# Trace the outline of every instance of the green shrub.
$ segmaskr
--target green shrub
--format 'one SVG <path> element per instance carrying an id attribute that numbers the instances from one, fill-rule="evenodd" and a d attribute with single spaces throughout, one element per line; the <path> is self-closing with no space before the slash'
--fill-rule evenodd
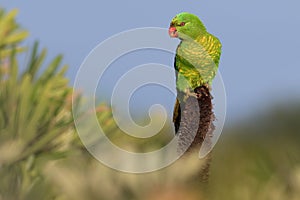
<path id="1" fill-rule="evenodd" d="M 15 21 L 16 10 L 6 13 L 0 9 L 0 178 L 0 193 L 4 199 L 20 199 L 24 198 L 29 194 L 31 190 L 38 186 L 41 181 L 42 176 L 39 170 L 42 164 L 49 160 L 60 158 L 70 151 L 70 147 L 75 143 L 76 133 L 75 135 L 72 113 L 72 95 L 73 89 L 68 86 L 68 80 L 64 76 L 67 66 L 61 67 L 62 55 L 56 57 L 46 66 L 46 70 L 40 71 L 44 63 L 46 56 L 46 50 L 39 51 L 37 42 L 35 43 L 31 51 L 28 62 L 25 66 L 18 63 L 17 57 L 21 50 L 20 43 L 28 34 Z M 20 73 L 20 68 L 25 70 Z"/>

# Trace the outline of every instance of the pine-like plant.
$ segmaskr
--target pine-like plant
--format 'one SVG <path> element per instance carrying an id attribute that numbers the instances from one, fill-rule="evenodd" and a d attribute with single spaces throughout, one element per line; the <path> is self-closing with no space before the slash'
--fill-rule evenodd
<path id="1" fill-rule="evenodd" d="M 64 76 L 67 69 L 66 65 L 61 66 L 62 60 L 62 55 L 56 56 L 49 64 L 45 65 L 45 61 L 47 52 L 46 49 L 39 50 L 37 42 L 30 50 L 21 46 L 21 42 L 27 37 L 28 32 L 21 28 L 15 20 L 17 9 L 7 13 L 0 7 L 0 200 L 5 199 L 53 199 L 55 192 L 51 191 L 51 186 L 45 181 L 44 168 L 51 161 L 64 158 L 74 152 L 84 149 L 78 139 L 75 128 L 72 110 L 72 103 L 75 110 L 80 103 L 80 95 L 72 102 L 73 88 L 68 85 L 68 79 Z M 105 124 L 105 129 L 111 132 L 116 129 L 115 125 L 111 123 L 111 111 L 105 104 L 100 104 L 96 110 L 99 121 Z M 23 65 L 18 63 L 18 55 L 21 53 L 26 53 L 28 57 L 28 62 Z"/>
<path id="2" fill-rule="evenodd" d="M 19 43 L 24 40 L 28 34 L 15 22 L 16 10 L 6 13 L 0 9 L 0 178 L 0 198 L 9 199 L 30 199 L 32 194 L 39 195 L 45 195 L 41 187 L 47 188 L 41 184 L 43 182 L 40 170 L 43 163 L 55 159 L 60 158 L 72 150 L 76 137 L 73 121 L 72 110 L 72 94 L 73 90 L 68 84 L 68 79 L 64 76 L 68 66 L 61 67 L 62 55 L 56 57 L 46 66 L 44 71 L 39 70 L 44 66 L 44 61 L 46 57 L 46 49 L 39 51 L 38 44 L 35 43 L 29 55 L 28 63 L 25 66 L 19 65 L 17 57 L 22 49 Z M 22 73 L 19 69 L 25 69 Z"/>

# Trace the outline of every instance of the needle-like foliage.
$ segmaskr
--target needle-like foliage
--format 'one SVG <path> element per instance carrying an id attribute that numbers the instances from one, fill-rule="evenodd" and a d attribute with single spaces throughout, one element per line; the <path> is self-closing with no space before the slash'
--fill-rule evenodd
<path id="1" fill-rule="evenodd" d="M 68 85 L 68 79 L 64 76 L 68 66 L 61 66 L 62 56 L 60 55 L 55 58 L 48 64 L 45 67 L 46 49 L 39 51 L 38 43 L 35 43 L 30 53 L 26 52 L 29 56 L 28 62 L 25 66 L 18 63 L 18 55 L 20 52 L 20 43 L 28 34 L 15 21 L 16 10 L 6 13 L 0 9 L 0 174 L 1 178 L 0 183 L 0 193 L 5 198 L 20 199 L 25 198 L 28 193 L 38 185 L 41 178 L 37 166 L 42 164 L 49 160 L 60 158 L 67 154 L 72 148 L 70 148 L 75 141 L 76 135 L 74 129 L 72 111 L 72 93 L 73 89 Z M 46 70 L 40 70 L 44 65 Z M 20 69 L 24 69 L 21 73 Z"/>

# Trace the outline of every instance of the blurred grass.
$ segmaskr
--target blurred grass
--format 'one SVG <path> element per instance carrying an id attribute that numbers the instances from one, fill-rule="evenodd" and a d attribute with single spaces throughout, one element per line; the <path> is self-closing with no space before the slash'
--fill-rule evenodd
<path id="1" fill-rule="evenodd" d="M 58 192 L 65 195 L 63 199 L 186 199 L 229 199 L 233 200 L 262 199 L 294 200 L 299 199 L 300 191 L 300 156 L 299 137 L 300 123 L 290 127 L 289 122 L 300 118 L 300 112 L 295 109 L 286 109 L 282 106 L 279 119 L 269 123 L 270 118 L 278 118 L 277 111 L 271 110 L 261 118 L 255 116 L 243 124 L 227 128 L 213 151 L 213 156 L 210 181 L 207 186 L 197 180 L 197 172 L 202 162 L 190 156 L 185 160 L 180 160 L 171 166 L 156 172 L 139 175 L 121 173 L 105 167 L 87 155 L 81 155 L 71 156 L 52 165 L 46 171 L 46 175 L 57 188 Z M 257 120 L 257 123 L 251 123 Z M 53 174 L 62 174 L 57 176 Z"/>
<path id="2" fill-rule="evenodd" d="M 289 102 L 285 105 L 277 105 L 262 115 L 253 116 L 243 123 L 226 129 L 219 142 L 214 150 L 211 175 L 211 193 L 216 200 L 221 196 L 225 199 L 298 199 L 300 196 L 300 186 L 298 182 L 300 162 L 300 150 L 299 141 L 300 126 L 299 122 L 300 116 L 300 106 L 299 102 Z"/>
<path id="3" fill-rule="evenodd" d="M 202 163 L 196 159 L 197 155 L 189 156 L 164 169 L 154 172 L 140 175 L 122 173 L 108 168 L 96 161 L 87 154 L 83 152 L 79 155 L 72 156 L 54 163 L 49 164 L 46 169 L 45 174 L 51 184 L 55 186 L 55 191 L 63 195 L 62 199 L 168 199 L 229 199 L 233 200 L 262 199 L 294 200 L 299 199 L 300 191 L 300 157 L 299 136 L 300 124 L 291 126 L 287 123 L 266 123 L 271 118 L 276 118 L 272 109 L 269 114 L 258 120 L 260 123 L 252 124 L 259 117 L 254 117 L 244 124 L 227 128 L 213 151 L 213 155 L 210 182 L 206 185 L 197 181 L 197 173 Z M 300 118 L 300 113 L 294 109 L 285 109 L 280 112 L 280 122 L 289 122 Z"/>
<path id="4" fill-rule="evenodd" d="M 148 200 L 189 199 L 187 200 L 215 199 L 246 200 L 250 199 L 295 200 L 300 198 L 300 149 L 299 145 L 300 122 L 300 102 L 291 103 L 286 101 L 286 105 L 277 105 L 272 109 L 231 127 L 227 127 L 213 151 L 213 156 L 210 181 L 208 185 L 198 182 L 197 174 L 202 164 L 201 160 L 195 159 L 197 155 L 192 155 L 178 161 L 172 165 L 159 171 L 145 174 L 129 174 L 118 172 L 102 165 L 88 154 L 77 137 L 73 121 L 71 106 L 71 98 L 73 91 L 64 75 L 66 68 L 61 65 L 62 56 L 58 56 L 47 65 L 45 71 L 39 71 L 46 56 L 46 49 L 40 50 L 36 44 L 31 48 L 22 48 L 21 43 L 28 33 L 19 26 L 15 20 L 16 11 L 6 13 L 0 8 L 0 200 L 31 199 L 105 199 L 132 200 L 137 199 Z M 146 140 L 140 140 L 125 135 L 118 129 L 113 121 L 110 108 L 102 104 L 97 107 L 97 116 L 107 135 L 114 143 L 123 148 L 134 149 L 139 152 L 143 152 L 156 149 L 170 141 L 172 127 L 165 127 L 159 135 Z M 28 63 L 19 64 L 16 58 L 18 54 L 31 49 Z M 80 94 L 75 103 L 80 104 Z M 20 65 L 26 70 L 19 72 Z"/>

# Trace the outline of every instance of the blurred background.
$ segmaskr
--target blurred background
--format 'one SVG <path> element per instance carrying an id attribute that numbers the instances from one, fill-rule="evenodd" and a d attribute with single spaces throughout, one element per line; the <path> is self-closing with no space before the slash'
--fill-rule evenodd
<path id="1" fill-rule="evenodd" d="M 224 1 L 195 2 L 153 1 L 147 2 L 133 1 L 129 2 L 110 1 L 105 3 L 98 1 L 85 2 L 63 1 L 42 2 L 35 0 L 23 2 L 2 0 L 0 4 L 1 9 L 0 28 L 1 89 L 0 98 L 1 115 L 0 122 L 0 199 L 176 199 L 297 199 L 300 195 L 300 149 L 299 145 L 300 133 L 300 63 L 299 59 L 300 35 L 300 16 L 298 10 L 300 2 L 295 0 L 287 2 L 275 0 L 241 2 L 236 0 Z M 190 161 L 189 166 L 179 162 L 161 171 L 144 175 L 135 175 L 120 173 L 102 166 L 85 151 L 76 135 L 71 110 L 72 87 L 76 73 L 84 59 L 95 46 L 112 35 L 134 28 L 147 27 L 159 27 L 168 28 L 171 19 L 178 13 L 186 11 L 196 14 L 202 19 L 208 30 L 219 38 L 224 45 L 220 65 L 220 72 L 223 78 L 227 95 L 227 117 L 222 136 L 213 151 L 209 185 L 196 182 L 197 167 L 198 161 Z M 99 100 L 105 102 L 98 105 L 97 113 L 99 120 L 107 129 L 108 135 L 116 144 L 130 148 L 132 143 L 136 144 L 136 148 L 146 150 L 158 148 L 169 140 L 173 129 L 170 122 L 157 137 L 140 141 L 122 135 L 113 122 L 108 101 L 113 83 L 121 74 L 118 66 L 127 63 L 123 71 L 140 64 L 156 62 L 172 66 L 174 55 L 160 52 L 142 51 L 121 59 L 113 65 L 105 81 L 107 86 L 97 93 Z M 131 109 L 136 121 L 147 121 L 146 115 L 150 104 L 159 103 L 165 106 L 170 117 L 175 99 L 164 90 L 160 90 L 156 87 L 149 87 L 137 92 L 132 100 Z M 148 94 L 147 101 L 143 101 L 144 94 Z M 19 9 L 18 14 L 10 10 Z M 40 44 L 33 44 L 37 39 Z M 66 62 L 69 67 L 61 65 Z"/>

